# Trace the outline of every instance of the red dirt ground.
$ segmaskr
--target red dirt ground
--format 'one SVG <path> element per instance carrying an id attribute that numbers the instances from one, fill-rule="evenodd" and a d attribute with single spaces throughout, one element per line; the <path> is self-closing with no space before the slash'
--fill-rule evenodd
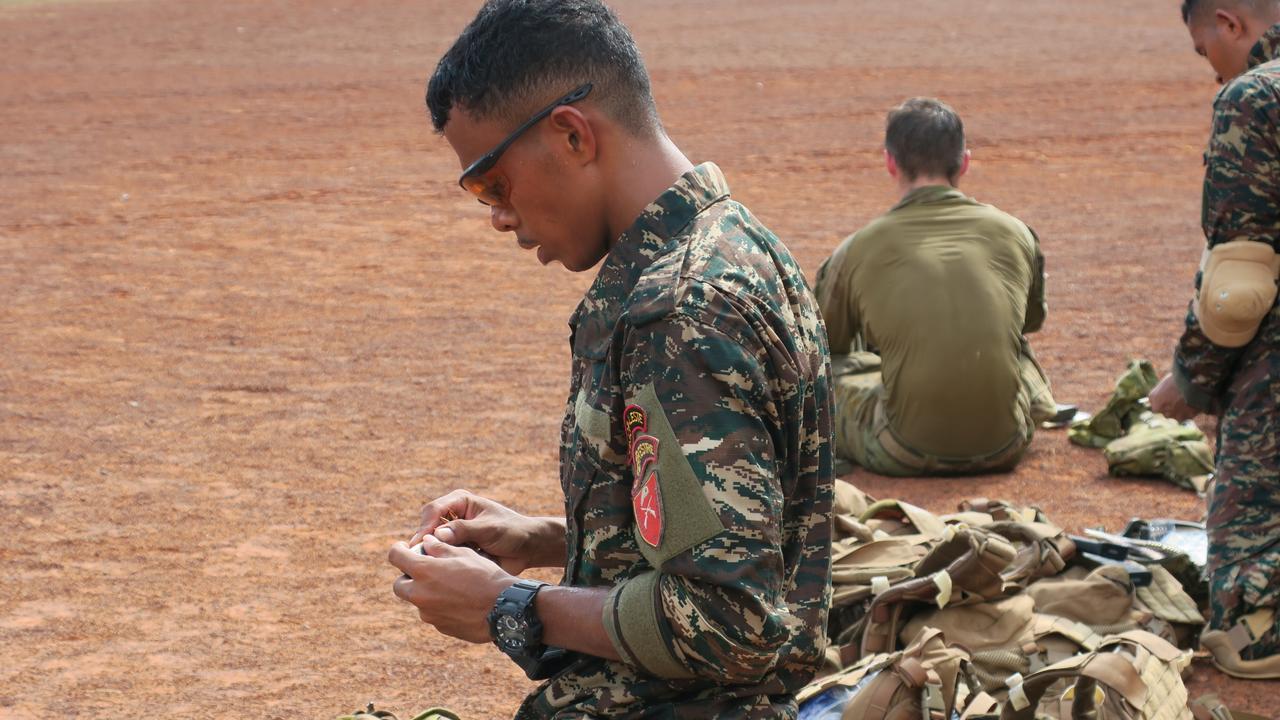
<path id="1" fill-rule="evenodd" d="M 477 6 L 475 1 L 167 2 L 148 0 L 17 4 L 0 3 L 0 409 L 0 646 L 0 718 L 120 717 L 135 711 L 167 717 L 328 717 L 371 700 L 401 712 L 444 703 L 475 719 L 507 716 L 530 684 L 492 649 L 443 638 L 392 597 L 385 549 L 413 528 L 419 504 L 452 488 L 467 487 L 536 514 L 559 512 L 555 441 L 567 385 L 567 318 L 593 276 L 540 268 L 455 188 L 456 159 L 430 130 L 421 99 L 428 72 Z M 941 95 L 964 114 L 976 159 L 965 189 L 1024 218 L 1040 232 L 1049 264 L 1051 316 L 1034 343 L 1062 398 L 1096 410 L 1129 357 L 1144 355 L 1166 370 L 1202 241 L 1197 227 L 1201 152 L 1214 88 L 1209 68 L 1193 54 L 1173 0 L 920 0 L 913 2 L 618 2 L 651 66 L 658 102 L 671 134 L 695 161 L 717 160 L 740 198 L 789 243 L 810 276 L 838 240 L 895 201 L 878 156 L 883 112 L 908 95 Z M 900 497 L 941 512 L 976 494 L 1040 504 L 1065 527 L 1118 526 L 1132 515 L 1199 517 L 1202 500 L 1159 482 L 1107 478 L 1102 458 L 1046 431 L 1016 473 L 976 479 L 891 481 L 859 472 L 848 478 L 877 497 Z M 1280 684 L 1231 682 L 1198 665 L 1192 691 L 1217 690 L 1252 712 L 1277 713 Z"/>

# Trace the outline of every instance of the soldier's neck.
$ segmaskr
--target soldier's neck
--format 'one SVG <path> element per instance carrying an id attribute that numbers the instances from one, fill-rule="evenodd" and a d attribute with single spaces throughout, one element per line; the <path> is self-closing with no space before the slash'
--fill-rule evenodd
<path id="1" fill-rule="evenodd" d="M 663 132 L 656 137 L 640 139 L 628 137 L 616 145 L 609 176 L 618 180 L 609 196 L 610 206 L 607 211 L 611 244 L 630 226 L 645 208 L 674 184 L 684 174 L 695 167 Z"/>
<path id="2" fill-rule="evenodd" d="M 904 178 L 900 178 L 899 183 L 900 199 L 905 199 L 907 195 L 922 187 L 939 186 L 957 188 L 958 184 L 945 177 L 939 176 L 918 176 L 914 180 L 908 181 Z"/>

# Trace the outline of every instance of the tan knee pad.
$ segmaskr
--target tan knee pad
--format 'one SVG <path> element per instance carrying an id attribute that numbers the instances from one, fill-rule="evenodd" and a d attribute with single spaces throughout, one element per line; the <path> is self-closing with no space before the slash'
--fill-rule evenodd
<path id="1" fill-rule="evenodd" d="M 1238 240 L 1219 245 L 1205 252 L 1202 262 L 1201 288 L 1195 303 L 1195 312 L 1205 336 L 1215 344 L 1226 347 L 1243 347 L 1252 339 L 1275 301 L 1277 294 L 1276 280 L 1280 273 L 1280 257 L 1267 243 Z"/>
<path id="2" fill-rule="evenodd" d="M 1274 630 L 1276 610 L 1265 608 L 1245 616 L 1228 630 L 1214 630 L 1206 628 L 1200 638 L 1202 648 L 1210 652 L 1215 666 L 1225 674 L 1244 679 L 1280 679 L 1280 654 L 1253 660 L 1242 660 L 1241 652 Z"/>

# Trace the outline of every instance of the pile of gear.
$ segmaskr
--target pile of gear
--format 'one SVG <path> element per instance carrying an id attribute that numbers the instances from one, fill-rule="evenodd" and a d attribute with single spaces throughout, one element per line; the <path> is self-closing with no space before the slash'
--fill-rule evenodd
<path id="1" fill-rule="evenodd" d="M 1230 712 L 1212 697 L 1191 704 L 1182 679 L 1204 620 L 1195 597 L 1207 595 L 1201 556 L 1166 543 L 1123 535 L 1069 537 L 1037 508 L 981 499 L 964 502 L 956 513 L 939 516 L 899 500 L 876 501 L 846 482 L 837 481 L 833 544 L 833 597 L 825 672 L 799 694 L 801 720 L 859 720 L 1016 718 L 1177 719 L 1250 717 Z M 1138 523 L 1125 530 L 1130 535 L 1149 535 L 1160 528 Z"/>
<path id="2" fill-rule="evenodd" d="M 1189 421 L 1181 423 L 1150 410 L 1146 398 L 1159 380 L 1151 363 L 1145 360 L 1131 360 L 1127 370 L 1117 381 L 1115 390 L 1104 408 L 1094 416 L 1078 419 L 1069 426 L 1068 437 L 1074 444 L 1102 449 L 1111 475 L 1161 477 L 1181 487 L 1203 494 L 1211 478 L 1214 466 L 1213 455 L 1202 431 Z"/>

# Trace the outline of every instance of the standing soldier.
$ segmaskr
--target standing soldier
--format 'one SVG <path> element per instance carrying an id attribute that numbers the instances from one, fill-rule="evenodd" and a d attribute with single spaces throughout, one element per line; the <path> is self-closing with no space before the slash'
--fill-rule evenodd
<path id="1" fill-rule="evenodd" d="M 1275 613 L 1280 602 L 1280 310 L 1276 304 L 1280 241 L 1280 23 L 1280 0 L 1183 0 L 1182 13 L 1197 52 L 1208 60 L 1223 86 L 1214 103 L 1213 129 L 1206 154 L 1202 222 L 1207 242 L 1183 336 L 1176 349 L 1172 371 L 1150 395 L 1153 409 L 1181 420 L 1208 412 L 1220 417 L 1215 482 L 1210 493 L 1208 514 L 1211 618 L 1201 643 L 1213 653 L 1215 664 L 1226 673 L 1243 678 L 1280 678 L 1280 631 Z"/>
<path id="2" fill-rule="evenodd" d="M 425 505 L 417 534 L 390 550 L 389 560 L 406 574 L 393 589 L 441 632 L 474 642 L 491 641 L 542 683 L 524 702 L 517 717 L 677 717 L 790 718 L 798 712 L 793 694 L 813 677 L 822 659 L 829 594 L 832 463 L 828 351 L 817 305 L 787 247 L 730 196 L 724 176 L 714 164 L 692 165 L 662 130 L 643 63 L 629 33 L 599 0 L 489 0 L 442 59 L 429 83 L 427 101 L 435 128 L 443 133 L 464 168 L 459 184 L 489 209 L 494 229 L 513 234 L 518 245 L 574 271 L 600 270 L 570 322 L 572 373 L 560 448 L 563 517 L 530 518 L 482 497 L 458 490 Z M 564 567 L 559 586 L 519 579 L 521 570 L 538 566 Z"/>

